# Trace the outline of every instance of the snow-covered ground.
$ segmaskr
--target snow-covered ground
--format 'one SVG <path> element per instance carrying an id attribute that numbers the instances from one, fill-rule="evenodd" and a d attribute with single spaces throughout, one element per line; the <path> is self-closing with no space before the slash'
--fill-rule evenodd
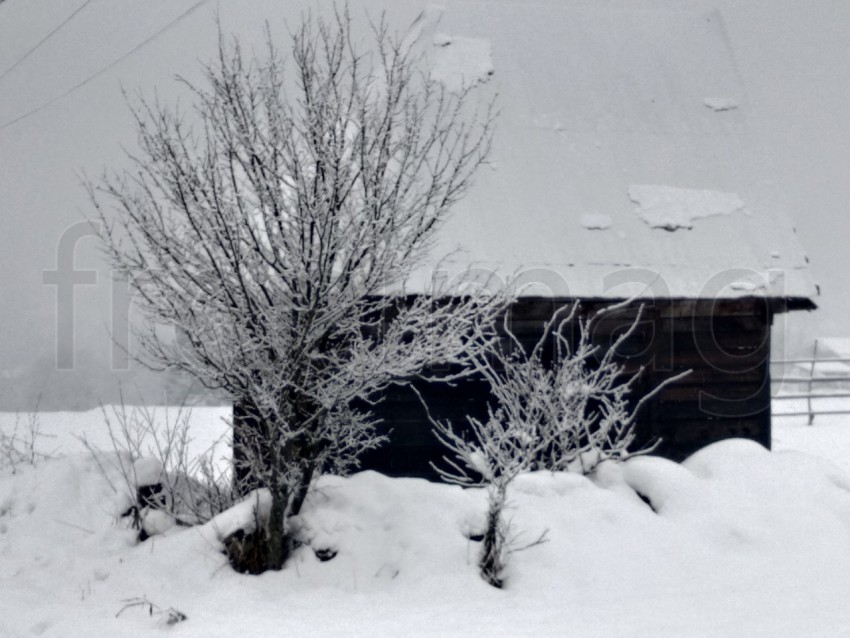
<path id="1" fill-rule="evenodd" d="M 390 479 L 368 471 L 348 478 L 324 477 L 301 518 L 310 545 L 302 547 L 285 570 L 256 577 L 234 574 L 219 551 L 223 521 L 157 536 L 141 544 L 115 512 L 119 498 L 72 433 L 85 430 L 89 440 L 107 442 L 101 412 L 41 414 L 43 443 L 62 457 L 0 473 L 0 636 L 139 636 L 166 631 L 176 636 L 609 636 L 806 636 L 850 636 L 850 470 L 850 419 L 813 426 L 776 422 L 774 453 L 740 439 L 718 443 L 679 465 L 657 458 L 637 458 L 621 466 L 603 465 L 597 476 L 534 474 L 519 478 L 509 498 L 519 546 L 546 532 L 547 542 L 512 554 L 504 591 L 487 586 L 476 573 L 477 543 L 468 539 L 482 528 L 485 500 L 482 492 L 410 479 Z M 225 410 L 201 409 L 193 415 L 193 431 L 206 441 L 216 439 Z M 321 563 L 313 550 L 336 550 L 334 559 Z M 13 415 L 0 415 L 0 429 L 5 432 L 14 422 Z M 169 609 L 188 618 L 168 626 Z"/>

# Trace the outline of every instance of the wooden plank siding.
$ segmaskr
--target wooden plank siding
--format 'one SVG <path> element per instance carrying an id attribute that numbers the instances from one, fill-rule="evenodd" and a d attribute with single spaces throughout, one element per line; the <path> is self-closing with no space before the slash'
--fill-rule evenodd
<path id="1" fill-rule="evenodd" d="M 667 299 L 644 304 L 638 328 L 625 345 L 618 360 L 631 372 L 644 368 L 636 387 L 635 396 L 646 392 L 674 374 L 690 368 L 691 375 L 666 388 L 638 414 L 639 446 L 646 446 L 658 441 L 655 453 L 679 461 L 709 443 L 731 437 L 745 437 L 770 447 L 769 343 L 773 308 L 761 298 L 717 301 Z M 383 421 L 382 429 L 389 437 L 389 444 L 363 458 L 363 468 L 377 470 L 393 476 L 413 476 L 436 479 L 431 463 L 439 463 L 444 453 L 432 433 L 427 414 L 417 394 L 409 387 L 390 388 L 376 410 Z M 450 386 L 445 384 L 413 382 L 434 416 L 462 426 L 467 415 L 484 417 L 490 392 L 484 381 L 472 379 Z M 538 341 L 543 325 L 555 308 L 572 300 L 521 299 L 511 308 L 510 327 L 525 347 Z M 592 337 L 603 349 L 629 328 L 637 313 L 636 304 L 614 311 L 596 323 Z M 581 303 L 581 313 L 595 312 L 613 303 L 609 300 L 589 300 Z"/>

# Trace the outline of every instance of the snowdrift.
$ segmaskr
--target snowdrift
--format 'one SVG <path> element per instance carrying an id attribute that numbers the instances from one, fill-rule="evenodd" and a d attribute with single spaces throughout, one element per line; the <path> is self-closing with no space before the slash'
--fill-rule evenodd
<path id="1" fill-rule="evenodd" d="M 850 583 L 850 476 L 834 464 L 795 451 L 771 453 L 749 441 L 731 440 L 708 447 L 681 464 L 643 456 L 619 465 L 603 464 L 595 476 L 537 473 L 519 477 L 509 498 L 517 548 L 546 533 L 546 542 L 511 555 L 505 590 L 492 589 L 477 575 L 476 562 L 485 507 L 483 491 L 363 472 L 348 478 L 323 477 L 299 520 L 306 541 L 284 571 L 255 577 L 233 573 L 221 552 L 221 538 L 249 508 L 227 512 L 202 527 L 172 529 L 141 544 L 115 513 L 120 501 L 90 455 L 78 452 L 0 475 L 0 636 L 138 636 L 166 628 L 181 636 L 277 635 L 610 636 L 838 636 L 850 631 L 845 592 Z M 170 611 L 188 618 L 169 627 Z"/>

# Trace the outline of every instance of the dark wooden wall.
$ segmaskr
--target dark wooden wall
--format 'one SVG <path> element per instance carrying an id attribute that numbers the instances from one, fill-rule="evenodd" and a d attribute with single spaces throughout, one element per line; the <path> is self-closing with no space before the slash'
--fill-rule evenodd
<path id="1" fill-rule="evenodd" d="M 665 300 L 644 304 L 638 328 L 622 348 L 619 360 L 632 372 L 644 367 L 635 394 L 648 391 L 665 379 L 684 370 L 693 370 L 689 376 L 664 389 L 638 416 L 639 446 L 644 446 L 660 440 L 655 453 L 679 461 L 709 443 L 731 437 L 745 437 L 770 447 L 769 345 L 772 310 L 763 298 L 730 300 Z M 441 462 L 444 452 L 433 436 L 425 409 L 416 393 L 409 387 L 390 388 L 377 410 L 391 442 L 363 458 L 363 468 L 377 470 L 390 475 L 437 478 L 431 464 Z M 483 381 L 474 379 L 451 385 L 419 382 L 415 384 L 433 416 L 462 425 L 466 415 L 484 416 L 490 390 Z M 511 309 L 511 329 L 525 345 L 537 342 L 544 323 L 558 307 L 572 300 L 520 299 Z M 635 304 L 609 313 L 595 324 L 593 341 L 604 347 L 632 325 L 638 309 Z M 585 300 L 581 304 L 582 313 L 592 313 L 613 303 L 609 300 Z"/>

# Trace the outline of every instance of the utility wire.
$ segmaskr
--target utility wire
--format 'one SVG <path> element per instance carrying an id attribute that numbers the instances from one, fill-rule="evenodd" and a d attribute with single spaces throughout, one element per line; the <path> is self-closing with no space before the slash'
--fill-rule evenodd
<path id="1" fill-rule="evenodd" d="M 51 31 L 32 47 L 10 67 L 0 74 L 0 81 L 25 60 L 75 17 L 79 13 L 88 5 L 90 4 L 92 0 L 87 0 L 70 14 L 67 18 Z"/>
<path id="2" fill-rule="evenodd" d="M 132 49 L 90 76 L 57 96 L 21 115 L 0 125 L 0 131 L 5 129 L 39 112 L 71 94 L 105 73 L 164 33 L 210 0 L 198 0 L 195 4 Z"/>

